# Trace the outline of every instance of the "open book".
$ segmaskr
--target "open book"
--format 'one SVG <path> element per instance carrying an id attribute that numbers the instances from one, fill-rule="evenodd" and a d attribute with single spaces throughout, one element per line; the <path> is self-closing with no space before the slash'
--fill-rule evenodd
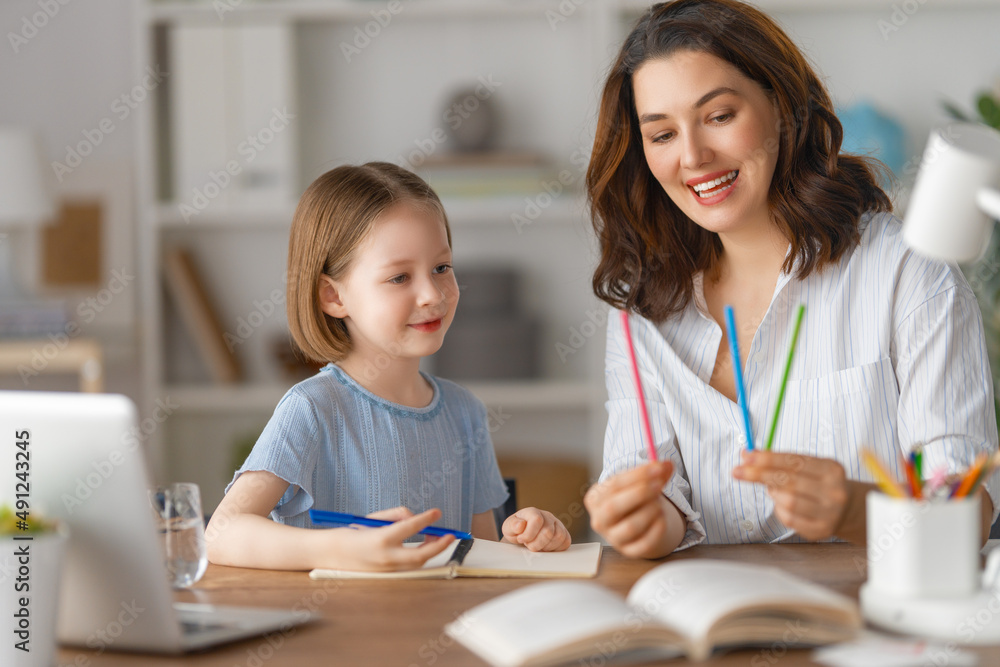
<path id="1" fill-rule="evenodd" d="M 717 560 L 679 560 L 658 566 L 641 577 L 632 588 L 626 601 L 607 588 L 591 582 L 548 582 L 520 588 L 471 609 L 446 627 L 447 633 L 489 663 L 498 667 L 553 665 L 600 657 L 602 662 L 620 658 L 647 660 L 685 655 L 694 660 L 705 660 L 715 648 L 760 645 L 818 645 L 852 638 L 863 623 L 855 601 L 772 567 Z"/>
<path id="2" fill-rule="evenodd" d="M 533 552 L 522 546 L 485 540 L 466 540 L 456 541 L 443 552 L 428 560 L 421 569 L 397 572 L 373 572 L 321 569 L 313 569 L 309 576 L 314 579 L 337 578 L 421 578 L 490 577 L 555 578 L 584 578 L 596 576 L 600 559 L 601 543 L 574 544 L 562 552 Z"/>

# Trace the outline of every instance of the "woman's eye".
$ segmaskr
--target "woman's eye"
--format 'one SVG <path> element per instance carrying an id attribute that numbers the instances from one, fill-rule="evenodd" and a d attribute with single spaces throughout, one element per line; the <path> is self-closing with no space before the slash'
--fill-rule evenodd
<path id="1" fill-rule="evenodd" d="M 725 113 L 712 117 L 712 121 L 719 124 L 724 123 L 728 121 L 733 117 L 733 113 Z"/>
<path id="2" fill-rule="evenodd" d="M 656 136 L 652 140 L 653 143 L 664 143 L 674 137 L 674 132 L 666 132 L 666 133 Z"/>
<path id="3" fill-rule="evenodd" d="M 452 269 L 452 266 L 449 264 L 441 264 L 435 268 L 435 273 L 442 274 L 446 273 Z"/>

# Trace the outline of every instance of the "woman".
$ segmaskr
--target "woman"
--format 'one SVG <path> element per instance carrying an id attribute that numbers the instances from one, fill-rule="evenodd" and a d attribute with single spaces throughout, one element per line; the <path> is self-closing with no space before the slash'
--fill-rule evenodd
<path id="1" fill-rule="evenodd" d="M 585 498 L 594 529 L 626 556 L 655 558 L 694 544 L 841 539 L 865 541 L 865 494 L 874 487 L 858 453 L 868 447 L 902 479 L 899 455 L 924 442 L 924 470 L 961 472 L 982 452 L 998 448 L 993 396 L 980 313 L 971 290 L 957 269 L 918 257 L 905 248 L 888 198 L 878 185 L 876 163 L 839 152 L 843 132 L 826 90 L 791 40 L 764 13 L 734 0 L 679 0 L 652 6 L 624 42 L 605 85 L 586 183 L 602 254 L 592 282 L 598 298 L 629 313 L 660 463 L 644 463 L 639 413 L 619 317 L 610 318 L 606 364 L 609 418 L 602 479 Z M 723 321 L 724 305 L 734 306 L 753 431 L 760 445 L 774 409 L 795 311 L 800 302 L 807 306 L 773 451 L 747 451 Z M 980 488 L 984 532 L 995 518 L 996 481 Z"/>

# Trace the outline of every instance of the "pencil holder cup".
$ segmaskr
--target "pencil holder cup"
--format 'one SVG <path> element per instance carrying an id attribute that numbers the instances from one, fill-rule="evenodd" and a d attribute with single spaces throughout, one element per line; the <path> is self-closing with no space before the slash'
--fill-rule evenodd
<path id="1" fill-rule="evenodd" d="M 896 598 L 959 598 L 973 596 L 980 590 L 980 502 L 978 497 L 935 502 L 905 498 L 896 498 L 874 491 L 867 494 L 867 539 L 868 585 L 873 595 L 884 595 Z"/>

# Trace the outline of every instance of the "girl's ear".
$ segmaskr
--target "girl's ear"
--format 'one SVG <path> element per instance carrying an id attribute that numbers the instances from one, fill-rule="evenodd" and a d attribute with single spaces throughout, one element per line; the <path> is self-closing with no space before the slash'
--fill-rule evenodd
<path id="1" fill-rule="evenodd" d="M 326 275 L 321 275 L 319 281 L 318 288 L 318 292 L 321 310 L 326 314 L 333 317 L 342 319 L 347 317 L 347 312 L 345 307 L 341 300 L 337 283 L 333 279 Z"/>

